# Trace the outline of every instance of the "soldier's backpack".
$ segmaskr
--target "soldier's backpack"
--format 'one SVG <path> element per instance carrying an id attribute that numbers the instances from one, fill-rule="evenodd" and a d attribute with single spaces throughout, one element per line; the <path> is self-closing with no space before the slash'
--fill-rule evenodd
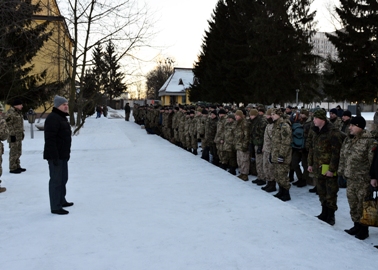
<path id="1" fill-rule="evenodd" d="M 301 149 L 305 148 L 305 144 L 304 131 L 303 125 L 299 123 L 293 123 L 292 126 L 292 142 L 291 147 L 297 149 Z"/>

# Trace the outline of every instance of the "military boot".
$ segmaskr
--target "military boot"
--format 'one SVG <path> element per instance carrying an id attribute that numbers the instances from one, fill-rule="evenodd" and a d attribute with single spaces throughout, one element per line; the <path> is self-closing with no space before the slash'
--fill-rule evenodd
<path id="1" fill-rule="evenodd" d="M 301 187 L 303 187 L 307 185 L 306 180 L 302 178 L 303 179 L 299 179 L 296 183 L 292 183 L 297 185 L 296 186 L 300 188 Z"/>
<path id="2" fill-rule="evenodd" d="M 237 176 L 238 178 L 244 181 L 248 181 L 249 179 L 248 180 L 248 175 L 244 174 L 239 174 L 241 175 Z"/>
<path id="3" fill-rule="evenodd" d="M 277 193 L 274 195 L 273 196 L 277 198 L 279 198 L 281 196 L 283 192 L 283 188 L 279 185 L 279 188 L 278 193 Z"/>
<path id="4" fill-rule="evenodd" d="M 193 152 L 191 152 L 195 155 L 198 155 L 197 149 L 193 149 Z"/>
<path id="5" fill-rule="evenodd" d="M 317 216 L 316 217 L 321 220 L 325 222 L 327 220 L 328 212 L 328 207 L 325 206 L 327 205 L 322 205 L 322 212 Z"/>
<path id="6" fill-rule="evenodd" d="M 233 175 L 236 175 L 236 168 L 234 167 L 230 167 L 229 169 L 229 173 Z"/>
<path id="7" fill-rule="evenodd" d="M 269 183 L 271 181 L 267 181 L 265 186 L 261 187 L 262 190 L 266 190 L 267 187 L 268 189 Z"/>
<path id="8" fill-rule="evenodd" d="M 265 191 L 271 193 L 269 192 L 273 192 L 277 190 L 276 187 L 276 182 L 274 181 L 268 181 L 268 186 L 265 190 Z"/>
<path id="9" fill-rule="evenodd" d="M 335 223 L 335 210 L 328 208 L 328 213 L 326 221 L 329 225 L 333 226 Z"/>
<path id="10" fill-rule="evenodd" d="M 259 178 L 259 180 L 256 184 L 259 186 L 265 185 L 266 183 L 266 181 L 264 180 L 260 180 Z"/>
<path id="11" fill-rule="evenodd" d="M 278 197 L 279 199 L 283 201 L 287 201 L 291 200 L 291 199 L 290 195 L 289 190 L 282 188 L 283 192 L 282 192 L 281 196 Z"/>
<path id="12" fill-rule="evenodd" d="M 356 222 L 354 222 L 354 226 L 352 228 L 344 230 L 346 232 L 351 235 L 355 235 L 359 232 L 360 228 L 360 223 Z"/>
<path id="13" fill-rule="evenodd" d="M 369 231 L 368 226 L 364 225 L 360 223 L 360 229 L 356 235 L 355 236 L 357 239 L 362 240 L 363 240 L 369 237 Z"/>

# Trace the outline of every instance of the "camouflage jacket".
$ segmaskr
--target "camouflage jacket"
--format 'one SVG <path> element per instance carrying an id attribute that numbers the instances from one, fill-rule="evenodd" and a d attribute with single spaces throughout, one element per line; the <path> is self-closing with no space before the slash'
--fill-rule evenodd
<path id="1" fill-rule="evenodd" d="M 260 115 L 257 115 L 252 121 L 251 119 L 250 128 L 250 143 L 254 145 L 255 146 L 262 146 L 264 142 L 264 135 L 265 129 L 268 123 L 265 117 Z"/>
<path id="2" fill-rule="evenodd" d="M 341 131 L 346 134 L 347 137 L 350 133 L 349 128 L 350 124 L 350 120 L 348 120 L 344 122 L 343 120 L 341 127 L 340 125 L 340 131 Z"/>
<path id="3" fill-rule="evenodd" d="M 217 131 L 215 136 L 214 141 L 216 144 L 220 144 L 220 141 L 223 140 L 224 140 L 224 130 L 227 119 L 225 116 L 222 116 L 221 118 L 220 116 L 217 125 Z M 220 147 L 220 148 L 217 147 L 218 150 L 222 151 L 221 146 Z"/>
<path id="4" fill-rule="evenodd" d="M 175 131 L 177 129 L 178 131 L 179 121 L 179 112 L 175 112 L 172 118 L 172 127 Z"/>
<path id="5" fill-rule="evenodd" d="M 278 158 L 281 157 L 284 159 L 284 164 L 291 164 L 292 147 L 291 149 L 292 135 L 292 131 L 291 127 L 287 121 L 281 117 L 281 118 L 277 119 L 273 124 L 272 133 L 271 159 L 273 163 L 278 163 Z"/>
<path id="6" fill-rule="evenodd" d="M 197 119 L 196 121 L 195 117 L 190 117 L 188 121 L 188 124 L 189 134 L 191 137 L 195 137 L 197 136 L 196 123 Z"/>
<path id="7" fill-rule="evenodd" d="M 1 115 L 0 118 L 0 140 L 3 141 L 7 140 L 9 135 L 9 130 L 7 126 L 6 121 L 5 119 L 1 118 Z"/>
<path id="8" fill-rule="evenodd" d="M 250 133 L 249 122 L 244 118 L 241 119 L 235 122 L 234 136 L 234 140 L 235 150 L 245 152 L 249 150 L 250 137 Z"/>
<path id="9" fill-rule="evenodd" d="M 199 139 L 200 137 L 200 133 L 198 132 L 199 128 L 200 124 L 201 126 L 202 116 L 200 115 L 195 115 L 194 119 L 195 121 L 195 128 L 196 138 Z"/>
<path id="10" fill-rule="evenodd" d="M 186 115 L 184 115 L 186 114 L 182 111 L 179 112 L 178 121 L 179 129 L 179 133 L 184 134 L 185 126 Z"/>
<path id="11" fill-rule="evenodd" d="M 342 118 L 337 117 L 333 120 L 329 119 L 329 120 L 335 127 L 336 128 L 340 130 L 342 125 L 343 125 L 343 123 L 341 119 Z"/>
<path id="12" fill-rule="evenodd" d="M 314 124 L 312 119 L 310 118 L 308 118 L 303 124 L 303 134 L 305 141 L 305 148 L 307 152 L 311 143 L 312 138 L 310 134 L 311 132 L 311 128 L 312 128 Z M 306 170 L 308 169 L 306 168 L 305 168 Z"/>
<path id="13" fill-rule="evenodd" d="M 200 117 L 199 122 L 197 122 L 197 133 L 200 138 L 204 138 L 205 132 L 205 126 L 208 118 L 209 117 L 205 114 Z"/>
<path id="14" fill-rule="evenodd" d="M 263 150 L 264 152 L 271 153 L 272 143 L 272 136 L 273 128 L 274 124 L 272 122 L 271 124 L 267 124 L 266 129 L 265 127 L 264 135 Z"/>
<path id="15" fill-rule="evenodd" d="M 16 137 L 16 141 L 22 141 L 24 136 L 24 124 L 22 112 L 18 110 L 13 107 L 11 107 L 7 112 L 6 117 L 5 117 L 9 132 L 8 142 L 10 142 L 10 136 L 14 136 Z"/>
<path id="16" fill-rule="evenodd" d="M 234 133 L 236 122 L 234 121 L 232 122 L 226 122 L 224 128 L 224 133 L 223 138 L 224 142 L 222 145 L 222 151 L 226 151 L 230 152 L 235 151 L 234 138 Z"/>
<path id="17" fill-rule="evenodd" d="M 321 166 L 324 164 L 329 165 L 329 171 L 333 172 L 337 172 L 338 168 L 341 146 L 343 142 L 344 135 L 329 122 L 327 121 L 321 130 L 315 126 L 312 129 L 313 133 L 312 137 L 312 141 L 309 149 L 308 160 L 308 165 L 312 166 L 314 177 L 317 177 L 321 175 Z"/>
<path id="18" fill-rule="evenodd" d="M 362 176 L 367 178 L 365 179 L 370 179 L 369 174 L 370 168 L 373 158 L 374 154 L 373 150 L 375 147 L 376 142 L 373 138 L 369 131 L 364 130 L 356 136 L 350 135 L 344 140 L 341 148 L 339 165 L 338 169 L 338 173 L 348 178 L 352 178 L 355 176 Z"/>

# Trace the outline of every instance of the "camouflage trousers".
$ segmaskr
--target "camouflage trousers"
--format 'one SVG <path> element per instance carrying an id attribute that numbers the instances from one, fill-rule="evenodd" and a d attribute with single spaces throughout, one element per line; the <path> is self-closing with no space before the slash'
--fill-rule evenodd
<path id="1" fill-rule="evenodd" d="M 174 129 L 174 136 L 175 142 L 179 142 L 180 141 L 179 134 L 178 130 Z"/>
<path id="2" fill-rule="evenodd" d="M 186 145 L 186 134 L 185 136 L 184 132 L 180 132 L 179 134 L 180 140 L 179 140 L 182 144 L 184 148 L 188 147 Z"/>
<path id="3" fill-rule="evenodd" d="M 197 139 L 196 135 L 188 135 L 187 140 L 187 147 L 190 148 L 197 149 L 198 147 Z"/>
<path id="4" fill-rule="evenodd" d="M 335 211 L 338 209 L 337 204 L 337 195 L 339 188 L 338 183 L 337 176 L 333 177 L 327 177 L 319 174 L 316 180 L 317 185 L 316 185 L 319 198 L 320 201 L 322 206 L 324 205 L 331 209 Z"/>
<path id="5" fill-rule="evenodd" d="M 263 158 L 263 153 L 259 154 L 257 154 L 258 146 L 254 146 L 255 151 L 256 155 L 255 153 L 256 166 L 257 174 L 258 179 L 262 180 L 266 180 L 267 178 L 264 171 L 263 163 L 264 157 Z"/>
<path id="6" fill-rule="evenodd" d="M 231 168 L 237 168 L 237 164 L 236 153 L 235 151 L 219 151 L 218 154 L 219 152 L 220 161 L 221 163 L 226 165 Z M 222 155 L 222 159 L 221 157 Z"/>
<path id="7" fill-rule="evenodd" d="M 351 178 L 347 178 L 347 188 L 346 193 L 350 209 L 351 218 L 353 222 L 359 222 L 362 216 L 363 210 L 363 204 L 365 197 L 369 194 L 370 178 L 367 174 L 367 176 L 358 176 Z"/>
<path id="8" fill-rule="evenodd" d="M 248 175 L 249 174 L 250 160 L 250 152 L 248 151 L 242 152 L 244 151 L 237 150 L 236 154 L 237 158 L 237 162 L 239 169 L 240 173 Z"/>
<path id="9" fill-rule="evenodd" d="M 9 169 L 11 170 L 15 170 L 18 168 L 20 168 L 20 159 L 22 152 L 22 141 L 15 141 L 17 142 L 13 142 L 9 143 L 10 150 L 9 155 Z"/>
<path id="10" fill-rule="evenodd" d="M 2 175 L 2 171 L 3 173 L 2 167 L 2 163 L 3 159 L 2 156 L 4 152 L 4 146 L 2 142 L 0 142 L 0 178 Z"/>
<path id="11" fill-rule="evenodd" d="M 269 159 L 270 152 L 263 152 L 263 167 L 265 176 L 265 180 L 269 181 L 273 181 L 275 180 L 274 175 L 274 168 L 273 164 L 270 163 L 268 159 Z"/>
<path id="12" fill-rule="evenodd" d="M 288 175 L 290 168 L 290 166 L 291 165 L 274 163 L 273 165 L 274 169 L 274 178 L 277 183 L 283 188 L 287 190 L 289 190 L 291 186 L 290 183 L 290 181 Z"/>

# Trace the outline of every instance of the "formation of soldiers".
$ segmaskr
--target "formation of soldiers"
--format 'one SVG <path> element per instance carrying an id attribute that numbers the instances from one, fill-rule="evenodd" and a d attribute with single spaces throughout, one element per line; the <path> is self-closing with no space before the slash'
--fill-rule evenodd
<path id="1" fill-rule="evenodd" d="M 250 104 L 245 107 L 215 105 L 207 106 L 190 106 L 180 105 L 173 107 L 134 105 L 133 114 L 136 123 L 144 126 L 148 134 L 156 134 L 195 155 L 199 154 L 198 147 L 202 149 L 201 158 L 206 160 L 245 181 L 249 180 L 248 175 L 253 174 L 258 177 L 251 182 L 261 186 L 263 191 L 270 192 L 278 191 L 274 196 L 283 201 L 291 200 L 290 189 L 293 184 L 301 188 L 312 182 L 315 186 L 308 191 L 318 194 L 322 209 L 317 218 L 331 225 L 335 225 L 335 212 L 337 208 L 337 195 L 339 188 L 347 188 L 347 195 L 353 227 L 345 231 L 359 239 L 365 239 L 369 236 L 368 227 L 361 223 L 364 198 L 371 193 L 371 188 L 378 186 L 374 171 L 378 166 L 378 158 L 372 158 L 378 154 L 375 150 L 377 130 L 370 132 L 365 129 L 367 123 L 363 117 L 352 117 L 351 111 L 343 111 L 340 107 L 330 110 L 330 118 L 324 109 L 318 108 L 309 110 L 304 108 L 300 109 L 289 106 L 285 108 L 267 108 L 260 104 L 254 105 Z M 294 183 L 295 173 L 298 179 Z"/>

